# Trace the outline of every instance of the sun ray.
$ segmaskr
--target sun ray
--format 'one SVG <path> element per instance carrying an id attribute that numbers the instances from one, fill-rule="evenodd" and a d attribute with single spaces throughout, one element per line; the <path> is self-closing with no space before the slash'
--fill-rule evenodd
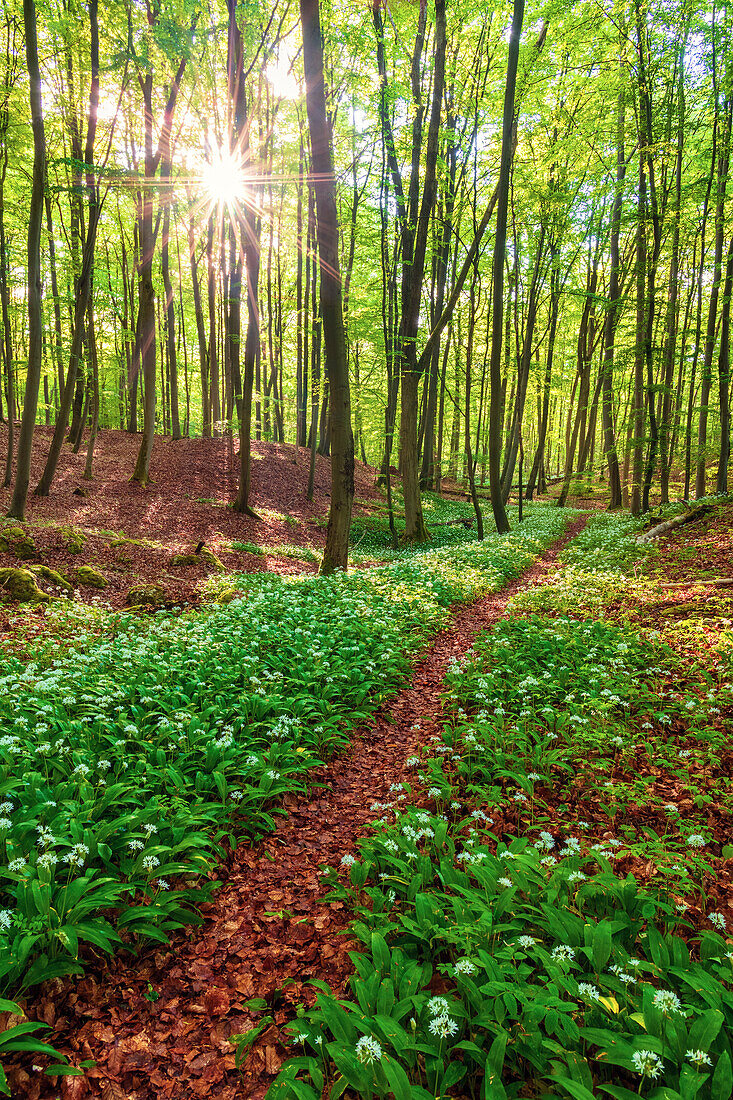
<path id="1" fill-rule="evenodd" d="M 204 193 L 211 206 L 226 207 L 233 209 L 244 205 L 248 200 L 249 180 L 239 156 L 225 148 L 215 149 L 210 159 L 204 162 L 201 171 L 201 182 Z"/>

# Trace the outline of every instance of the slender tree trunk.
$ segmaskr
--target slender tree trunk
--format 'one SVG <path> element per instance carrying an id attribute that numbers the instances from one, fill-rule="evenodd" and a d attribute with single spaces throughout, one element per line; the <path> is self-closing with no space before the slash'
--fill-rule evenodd
<path id="1" fill-rule="evenodd" d="M 670 258 L 664 358 L 663 393 L 659 431 L 661 505 L 669 503 L 669 478 L 671 463 L 671 448 L 670 443 L 671 427 L 672 391 L 676 354 L 678 319 L 680 241 L 685 102 L 684 83 L 684 58 L 687 39 L 686 33 L 681 43 L 678 58 L 678 110 L 677 143 L 675 166 L 675 182 L 672 236 L 672 248 Z"/>
<path id="2" fill-rule="evenodd" d="M 209 398 L 209 368 L 206 332 L 196 256 L 196 243 L 194 233 L 193 213 L 190 209 L 188 223 L 188 246 L 198 346 L 199 352 L 199 370 L 201 386 L 202 410 L 202 436 L 208 439 L 211 435 L 211 416 Z"/>
<path id="3" fill-rule="evenodd" d="M 42 364 L 42 295 L 40 245 L 43 213 L 46 162 L 44 125 L 38 53 L 36 15 L 34 0 L 23 0 L 23 12 L 27 66 L 30 83 L 30 102 L 34 150 L 31 198 L 28 215 L 27 275 L 29 331 L 28 342 L 28 365 L 17 457 L 16 476 L 8 517 L 24 520 L 29 482 L 34 428 L 36 416 Z"/>
<path id="4" fill-rule="evenodd" d="M 501 373 L 503 344 L 504 273 L 506 234 L 514 117 L 514 106 L 519 49 L 524 11 L 524 0 L 514 0 L 509 45 L 503 116 L 501 161 L 497 191 L 497 217 L 493 262 L 492 307 L 492 331 L 490 369 L 489 462 L 490 495 L 496 527 L 499 534 L 506 534 L 510 529 L 502 492 L 500 465 L 501 455 Z"/>
<path id="5" fill-rule="evenodd" d="M 100 398 L 99 387 L 99 370 L 93 300 L 89 303 L 88 332 L 89 348 L 91 371 L 92 399 L 92 412 L 89 436 L 83 478 L 87 480 L 92 480 L 93 454 L 99 427 Z"/>
<path id="6" fill-rule="evenodd" d="M 733 236 L 729 243 L 722 306 L 721 327 L 718 366 L 720 422 L 721 437 L 716 487 L 717 493 L 728 493 L 728 466 L 730 459 L 730 405 L 729 401 L 730 389 L 730 328 L 731 296 L 733 292 Z"/>
<path id="7" fill-rule="evenodd" d="M 339 234 L 330 130 L 326 109 L 323 53 L 318 0 L 300 0 L 307 112 L 310 133 L 317 212 L 318 251 L 321 265 L 320 300 L 324 336 L 326 368 L 330 391 L 331 441 L 331 499 L 325 550 L 321 568 L 323 574 L 347 568 L 349 535 L 354 491 L 354 443 L 352 434 L 348 364 L 342 308 L 341 282 L 339 262 Z"/>

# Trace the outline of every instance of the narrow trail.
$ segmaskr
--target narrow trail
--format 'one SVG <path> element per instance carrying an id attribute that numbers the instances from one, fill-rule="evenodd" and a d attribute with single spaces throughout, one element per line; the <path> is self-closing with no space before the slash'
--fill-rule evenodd
<path id="1" fill-rule="evenodd" d="M 478 633 L 498 622 L 516 591 L 542 582 L 557 569 L 557 555 L 586 522 L 582 517 L 519 578 L 503 589 L 459 610 L 415 666 L 410 685 L 384 705 L 354 738 L 345 752 L 310 777 L 321 785 L 304 796 L 287 796 L 284 805 L 288 812 L 271 835 L 254 847 L 238 846 L 225 881 L 205 913 L 204 926 L 174 936 L 171 945 L 145 948 L 137 960 L 119 955 L 97 973 L 89 972 L 70 990 L 50 991 L 38 1008 L 39 1017 L 56 1027 L 51 1041 L 77 1061 L 93 1058 L 97 1064 L 84 1078 L 61 1078 L 61 1096 L 68 1100 L 100 1095 L 105 1100 L 186 1100 L 209 1097 L 219 1100 L 261 1100 L 284 1057 L 278 1029 L 293 1017 L 296 1006 L 313 1000 L 312 978 L 324 980 L 340 995 L 353 969 L 347 953 L 357 945 L 345 933 L 349 917 L 341 904 L 323 903 L 322 865 L 337 866 L 374 819 L 373 802 L 388 800 L 390 786 L 405 779 L 405 762 L 440 722 L 444 674 L 449 660 L 464 653 Z M 263 1013 L 248 1010 L 245 1003 L 251 997 L 265 998 L 275 1023 L 259 1037 L 239 1074 L 230 1037 L 257 1025 Z M 46 1077 L 26 1073 L 17 1094 L 32 1100 L 59 1095 Z"/>

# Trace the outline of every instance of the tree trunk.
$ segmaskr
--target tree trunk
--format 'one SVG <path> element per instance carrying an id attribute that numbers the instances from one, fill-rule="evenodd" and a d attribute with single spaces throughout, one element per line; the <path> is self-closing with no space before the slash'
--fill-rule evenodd
<path id="1" fill-rule="evenodd" d="M 42 297 L 40 243 L 44 202 L 45 170 L 45 138 L 37 39 L 36 14 L 34 0 L 23 0 L 23 12 L 27 66 L 30 84 L 30 102 L 34 149 L 31 198 L 28 215 L 27 277 L 29 330 L 28 343 L 28 366 L 18 447 L 15 482 L 8 517 L 24 520 L 29 482 L 34 428 L 36 416 L 42 364 Z"/>
<path id="2" fill-rule="evenodd" d="M 490 495 L 496 527 L 499 534 L 506 534 L 510 529 L 503 498 L 500 472 L 501 446 L 502 385 L 501 374 L 503 347 L 504 272 L 508 203 L 512 149 L 512 136 L 514 120 L 514 106 L 519 49 L 524 11 L 524 0 L 514 0 L 508 54 L 507 72 L 503 112 L 502 143 L 497 199 L 496 227 L 493 264 L 492 307 L 492 331 L 490 369 L 489 458 Z"/>
<path id="3" fill-rule="evenodd" d="M 331 448 L 331 497 L 327 534 L 321 573 L 330 575 L 335 569 L 347 569 L 349 537 L 354 490 L 354 445 L 351 422 L 348 364 L 343 318 L 339 253 L 339 233 L 330 129 L 326 109 L 323 53 L 318 0 L 300 0 L 307 112 L 311 141 L 313 174 L 316 199 L 318 250 L 321 267 L 320 300 L 325 349 L 326 369 L 330 392 Z"/>
<path id="4" fill-rule="evenodd" d="M 733 236 L 729 244 L 722 304 L 721 328 L 718 365 L 719 388 L 720 427 L 721 437 L 716 487 L 717 493 L 728 493 L 728 465 L 730 458 L 730 407 L 729 403 L 730 351 L 730 326 L 731 296 L 733 292 Z"/>

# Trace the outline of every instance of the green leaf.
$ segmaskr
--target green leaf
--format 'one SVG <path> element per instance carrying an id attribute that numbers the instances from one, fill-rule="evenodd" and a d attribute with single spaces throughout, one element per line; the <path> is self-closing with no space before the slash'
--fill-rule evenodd
<path id="1" fill-rule="evenodd" d="M 555 1084 L 559 1085 L 567 1091 L 574 1100 L 595 1100 L 594 1093 L 582 1084 L 569 1078 L 562 1076 L 548 1078 Z"/>
<path id="2" fill-rule="evenodd" d="M 388 1082 L 396 1100 L 411 1100 L 412 1095 L 410 1083 L 406 1073 L 402 1066 L 391 1058 L 387 1057 L 382 1059 L 380 1064 L 383 1069 Z"/>
<path id="3" fill-rule="evenodd" d="M 711 1009 L 703 1012 L 697 1017 L 689 1031 L 687 1042 L 687 1048 L 694 1050 L 701 1050 L 708 1053 L 722 1026 L 724 1019 L 723 1013 L 715 1009 Z"/>
<path id="4" fill-rule="evenodd" d="M 592 948 L 594 969 L 599 973 L 604 971 L 611 956 L 612 944 L 611 928 L 608 922 L 604 920 L 599 923 L 595 928 L 593 934 Z"/>
<path id="5" fill-rule="evenodd" d="M 733 1069 L 729 1052 L 725 1051 L 718 1059 L 712 1078 L 710 1090 L 710 1100 L 730 1100 L 731 1095 L 733 1095 Z"/>

